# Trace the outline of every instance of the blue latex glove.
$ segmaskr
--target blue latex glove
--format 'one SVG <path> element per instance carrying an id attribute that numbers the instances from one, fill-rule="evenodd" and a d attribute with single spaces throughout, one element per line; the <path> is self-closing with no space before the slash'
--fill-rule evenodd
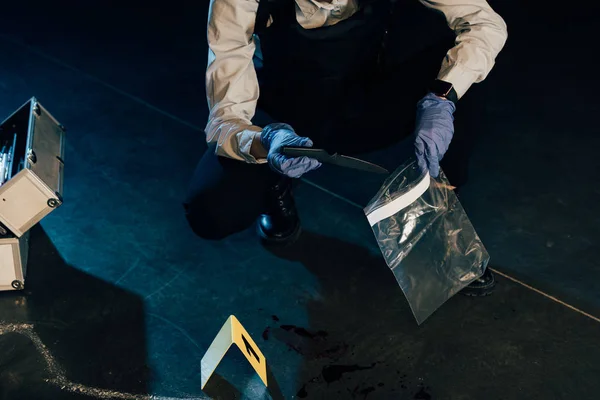
<path id="1" fill-rule="evenodd" d="M 275 171 L 292 178 L 299 178 L 304 174 L 321 166 L 320 162 L 307 156 L 290 158 L 281 153 L 281 149 L 286 146 L 291 147 L 313 147 L 313 142 L 308 138 L 298 136 L 290 125 L 282 123 L 274 123 L 264 127 L 261 136 L 261 143 L 268 152 L 267 159 L 269 165 Z"/>
<path id="2" fill-rule="evenodd" d="M 419 167 L 424 170 L 429 170 L 431 177 L 438 177 L 440 169 L 439 163 L 448 149 L 454 133 L 453 113 L 455 112 L 455 106 L 453 102 L 436 96 L 430 93 L 419 102 L 417 106 L 415 149 Z"/>

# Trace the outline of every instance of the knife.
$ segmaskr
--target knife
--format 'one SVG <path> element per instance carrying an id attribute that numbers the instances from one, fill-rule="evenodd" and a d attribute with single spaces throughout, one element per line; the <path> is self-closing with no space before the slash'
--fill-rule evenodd
<path id="1" fill-rule="evenodd" d="M 315 159 L 322 163 L 332 164 L 337 166 L 381 174 L 389 174 L 388 170 L 380 166 L 357 158 L 341 155 L 337 153 L 331 154 L 324 149 L 320 149 L 301 147 L 284 147 L 282 150 L 282 154 L 289 157 L 302 157 L 304 156 Z"/>

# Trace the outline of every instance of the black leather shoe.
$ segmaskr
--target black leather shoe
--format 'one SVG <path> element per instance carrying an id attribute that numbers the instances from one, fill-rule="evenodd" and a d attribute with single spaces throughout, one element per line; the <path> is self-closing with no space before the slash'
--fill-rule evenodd
<path id="1" fill-rule="evenodd" d="M 259 236 L 265 244 L 276 245 L 287 245 L 292 243 L 297 240 L 301 232 L 301 227 L 292 193 L 291 179 L 284 179 L 272 187 L 267 195 L 267 212 L 259 216 L 257 224 L 257 231 Z"/>
<path id="2" fill-rule="evenodd" d="M 473 282 L 468 286 L 461 291 L 462 295 L 477 297 L 488 296 L 492 293 L 496 284 L 494 276 L 490 268 L 486 268 L 486 270 L 482 277 L 479 278 Z"/>

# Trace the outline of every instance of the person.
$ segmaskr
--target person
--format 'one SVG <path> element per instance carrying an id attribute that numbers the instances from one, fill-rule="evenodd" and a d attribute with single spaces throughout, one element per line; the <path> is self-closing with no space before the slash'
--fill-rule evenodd
<path id="1" fill-rule="evenodd" d="M 201 158 L 192 177 L 184 206 L 188 222 L 195 233 L 203 238 L 217 240 L 247 228 L 257 221 L 257 232 L 267 244 L 288 244 L 300 236 L 300 223 L 292 195 L 292 181 L 320 167 L 320 162 L 307 157 L 291 158 L 281 154 L 284 146 L 318 147 L 351 154 L 369 151 L 399 140 L 407 125 L 401 121 L 400 115 L 414 114 L 414 150 L 420 167 L 437 177 L 440 161 L 448 149 L 454 133 L 453 117 L 458 102 L 473 84 L 485 80 L 507 38 L 507 25 L 485 0 L 419 0 L 424 6 L 442 13 L 453 33 L 454 44 L 444 49 L 446 55 L 436 62 L 437 76 L 430 77 L 417 98 L 404 88 L 423 83 L 388 63 L 390 49 L 398 43 L 390 43 L 398 29 L 398 3 L 391 0 L 211 0 L 208 19 L 208 63 L 206 73 L 206 89 L 210 113 L 205 131 L 209 148 Z M 490 293 L 495 283 L 489 268 L 485 275 L 469 287 L 470 294 L 483 295 Z M 407 40 L 405 32 L 395 36 Z M 427 70 L 420 65 L 414 71 Z M 413 39 L 418 40 L 419 34 L 416 30 Z"/>

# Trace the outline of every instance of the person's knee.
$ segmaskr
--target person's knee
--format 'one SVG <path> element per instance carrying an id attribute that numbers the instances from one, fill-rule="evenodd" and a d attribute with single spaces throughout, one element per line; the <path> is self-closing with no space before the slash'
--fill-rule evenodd
<path id="1" fill-rule="evenodd" d="M 216 212 L 203 207 L 196 203 L 186 203 L 184 206 L 186 219 L 193 232 L 198 236 L 204 239 L 211 240 L 221 240 L 233 233 L 229 230 L 224 222 L 219 220 L 219 218 L 215 218 Z"/>
<path id="2" fill-rule="evenodd" d="M 265 176 L 272 174 L 269 169 L 261 168 L 223 157 L 216 156 L 213 149 L 208 149 L 198 164 L 190 182 L 184 205 L 186 218 L 193 232 L 201 238 L 212 240 L 220 240 L 230 235 L 247 229 L 254 221 L 263 207 L 263 196 L 261 190 Z M 239 193 L 245 194 L 240 197 Z"/>
<path id="3" fill-rule="evenodd" d="M 231 235 L 242 231 L 251 225 L 252 221 L 244 215 L 240 215 L 233 210 L 225 209 L 212 202 L 208 204 L 199 199 L 192 202 L 187 202 L 184 204 L 185 214 L 189 225 L 194 233 L 201 238 L 209 240 L 221 240 Z"/>

